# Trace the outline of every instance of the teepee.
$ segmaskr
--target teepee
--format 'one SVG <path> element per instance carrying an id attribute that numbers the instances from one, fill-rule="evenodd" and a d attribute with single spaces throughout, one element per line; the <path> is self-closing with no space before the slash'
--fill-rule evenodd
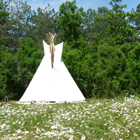
<path id="1" fill-rule="evenodd" d="M 49 102 L 56 103 L 71 102 L 75 102 L 84 101 L 85 99 L 83 95 L 76 84 L 66 67 L 62 60 L 61 59 L 62 51 L 63 47 L 63 43 L 57 44 L 59 45 L 54 46 L 54 43 L 53 43 L 55 35 L 51 34 L 49 34 L 50 36 L 50 45 L 47 45 L 43 40 L 44 52 L 45 54 L 35 74 L 27 88 L 25 92 L 19 101 L 19 103 L 23 103 L 35 101 L 36 102 L 46 102 L 51 103 Z"/>

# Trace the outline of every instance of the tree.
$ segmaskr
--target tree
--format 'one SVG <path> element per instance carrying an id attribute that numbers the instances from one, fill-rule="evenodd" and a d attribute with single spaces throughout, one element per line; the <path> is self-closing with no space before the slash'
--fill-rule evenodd
<path id="1" fill-rule="evenodd" d="M 6 12 L 2 10 L 3 8 L 1 4 L 0 2 L 0 26 L 1 24 L 0 28 L 1 27 L 0 29 L 1 33 L 0 31 L 1 35 L 3 34 L 2 27 L 6 24 L 7 18 L 8 17 L 10 13 Z"/>
<path id="2" fill-rule="evenodd" d="M 74 80 L 86 98 L 87 97 L 92 97 L 92 94 L 91 94 L 94 88 L 94 82 L 95 78 L 94 77 L 95 71 L 94 64 L 97 60 L 97 53 L 96 48 L 89 46 L 86 47 L 86 48 L 75 49 L 77 48 L 71 49 L 69 46 L 65 41 L 63 52 L 62 59 L 64 62 L 69 71 L 74 79 Z M 88 50 L 87 48 L 88 47 Z"/>
<path id="3" fill-rule="evenodd" d="M 140 45 L 138 41 L 134 44 L 136 44 L 134 48 L 128 52 L 128 56 L 129 68 L 131 71 L 131 79 L 129 79 L 129 83 L 128 86 L 131 90 L 134 94 L 135 92 L 138 93 L 140 92 L 140 72 L 139 74 L 140 68 L 140 54 L 139 56 L 140 50 Z"/>
<path id="4" fill-rule="evenodd" d="M 8 31 L 8 36 L 9 36 L 12 38 L 7 41 L 7 38 L 3 39 L 3 43 L 5 42 L 9 42 L 8 43 L 4 45 L 8 48 L 9 48 L 9 50 L 15 53 L 16 52 L 19 50 L 19 46 L 23 43 L 24 39 L 25 38 L 29 36 L 30 31 L 32 23 L 32 15 L 31 6 L 27 5 L 27 1 L 25 2 L 17 0 L 10 0 L 6 2 L 4 2 L 3 7 L 4 5 L 4 10 L 9 12 L 10 13 L 8 25 L 7 23 L 6 27 Z"/>
<path id="5" fill-rule="evenodd" d="M 41 42 L 42 42 L 43 39 L 46 40 L 46 34 L 49 32 L 53 33 L 56 32 L 55 27 L 55 23 L 53 22 L 55 17 L 55 12 L 53 8 L 52 10 L 52 8 L 49 4 L 44 8 L 46 9 L 41 9 L 40 6 L 37 10 L 37 12 L 35 11 L 33 11 L 33 24 L 31 34 L 30 38 L 31 36 L 36 42 L 41 49 L 42 47 L 42 43 L 38 43 Z"/>
<path id="6" fill-rule="evenodd" d="M 115 48 L 106 43 L 103 44 L 98 46 L 97 57 L 98 58 L 96 63 L 94 63 L 94 67 L 96 70 L 94 76 L 94 82 L 95 86 L 94 91 L 94 95 L 96 95 L 99 97 L 103 97 L 101 96 L 107 95 L 107 97 L 116 96 L 117 94 L 121 94 L 121 92 L 127 89 L 127 83 L 129 79 L 128 76 L 129 78 L 130 71 L 126 68 L 128 68 L 127 64 L 128 65 L 126 57 L 124 53 L 118 48 L 117 47 Z"/>
<path id="7" fill-rule="evenodd" d="M 3 10 L 1 10 L 2 9 L 3 9 L 2 5 L 0 4 L 0 40 L 0 44 L 4 44 L 3 45 L 7 43 L 6 41 L 6 43 L 4 42 L 5 38 L 8 38 L 8 34 L 6 24 L 7 26 L 7 22 L 9 22 L 8 17 L 10 13 Z"/>
<path id="8" fill-rule="evenodd" d="M 25 43 L 21 45 L 20 50 L 19 50 L 17 55 L 18 65 L 18 71 L 19 81 L 18 81 L 20 84 L 20 94 L 19 96 L 20 98 L 27 87 L 29 83 L 36 71 L 36 70 L 38 67 L 43 56 L 42 50 L 41 52 L 37 47 L 37 44 L 30 38 L 26 38 Z"/>
<path id="9" fill-rule="evenodd" d="M 87 11 L 85 21 L 85 33 L 87 38 L 87 42 L 88 41 L 90 45 L 92 45 L 96 44 L 95 39 L 97 34 L 104 30 L 105 29 L 107 24 L 108 24 L 108 21 L 106 20 L 104 20 L 104 22 L 101 20 L 98 20 L 97 21 L 97 17 L 99 17 L 99 19 L 101 18 L 102 19 L 104 17 L 105 18 L 107 14 L 108 14 L 110 10 L 108 8 L 104 7 L 99 7 L 97 11 L 97 13 L 95 10 L 89 9 Z M 96 20 L 95 18 L 96 16 Z"/>
<path id="10" fill-rule="evenodd" d="M 121 5 L 119 4 L 123 1 L 121 0 L 111 0 L 109 4 L 112 6 L 112 11 L 114 12 L 118 12 L 122 10 L 122 8 L 126 7 L 126 5 Z"/>
<path id="11" fill-rule="evenodd" d="M 117 45 L 121 45 L 125 43 L 131 43 L 135 40 L 136 32 L 135 28 L 130 24 L 133 19 L 132 19 L 135 15 L 135 14 L 127 12 L 127 13 L 122 10 L 127 5 L 119 6 L 117 3 L 117 0 L 116 2 L 113 0 L 111 4 L 114 7 L 112 8 L 113 10 L 103 16 L 97 14 L 94 20 L 94 28 L 96 33 L 95 36 L 96 43 L 101 43 L 103 42 L 99 40 L 103 40 L 113 46 Z M 112 4 L 113 2 L 116 3 L 114 5 Z M 118 0 L 118 1 L 119 2 L 121 1 Z"/>
<path id="12" fill-rule="evenodd" d="M 92 44 L 92 40 L 93 34 L 94 30 L 93 32 L 94 28 L 93 30 L 94 24 L 93 20 L 94 20 L 96 14 L 95 10 L 89 9 L 88 9 L 86 13 L 86 16 L 84 20 L 85 22 L 85 28 L 84 33 L 86 34 L 86 38 L 89 43 Z"/>
<path id="13" fill-rule="evenodd" d="M 133 19 L 132 24 L 136 27 L 137 31 L 140 31 L 140 4 L 138 4 L 136 11 L 132 8 L 132 9 L 131 13 L 135 14 L 135 18 L 134 16 Z"/>
<path id="14" fill-rule="evenodd" d="M 0 99 L 4 99 L 4 96 L 8 96 L 10 100 L 11 99 L 15 98 L 18 92 L 18 87 L 16 82 L 17 80 L 17 69 L 16 56 L 14 56 L 10 53 L 8 51 L 4 46 L 0 46 L 0 53 L 1 51 L 0 56 Z"/>
<path id="15" fill-rule="evenodd" d="M 102 6 L 104 7 L 98 7 L 97 14 L 98 14 L 103 16 L 108 14 L 110 10 L 106 7 Z"/>
<path id="16" fill-rule="evenodd" d="M 58 18 L 57 24 L 62 36 L 62 40 L 67 41 L 69 45 L 73 48 L 77 48 L 82 45 L 85 45 L 85 43 L 82 38 L 81 35 L 82 30 L 84 22 L 83 18 L 85 17 L 85 13 L 82 7 L 80 8 L 79 9 L 76 5 L 76 1 L 75 0 L 71 2 L 67 1 L 60 6 L 59 11 L 59 20 Z M 81 42 L 82 40 L 82 44 Z"/>

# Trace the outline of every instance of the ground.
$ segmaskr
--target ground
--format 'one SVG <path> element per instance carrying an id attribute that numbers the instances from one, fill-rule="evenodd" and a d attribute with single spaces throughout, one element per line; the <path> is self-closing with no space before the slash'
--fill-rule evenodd
<path id="1" fill-rule="evenodd" d="M 35 139 L 57 140 L 55 139 L 66 140 L 95 140 L 93 139 L 100 140 L 110 140 L 114 139 L 119 140 L 132 139 L 136 140 L 140 139 L 140 100 L 137 96 L 131 95 L 127 95 L 124 97 L 120 97 L 113 99 L 91 99 L 83 103 L 75 103 L 53 104 L 35 104 L 25 105 L 12 103 L 4 105 L 0 107 L 0 139 L 2 140 L 6 138 L 9 139 L 26 139 L 30 140 Z"/>

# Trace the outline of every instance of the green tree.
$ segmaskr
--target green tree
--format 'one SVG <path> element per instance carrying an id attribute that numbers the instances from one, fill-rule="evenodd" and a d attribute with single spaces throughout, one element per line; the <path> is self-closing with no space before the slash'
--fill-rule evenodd
<path id="1" fill-rule="evenodd" d="M 14 97 L 13 96 L 14 91 L 15 93 L 15 88 L 14 90 L 16 79 L 15 81 L 16 69 L 16 61 L 15 57 L 10 54 L 6 48 L 5 50 L 5 46 L 1 44 L 3 44 L 3 39 L 5 38 L 9 38 L 8 35 L 8 34 L 7 30 L 6 25 L 9 21 L 8 20 L 9 13 L 4 11 L 4 10 L 1 10 L 2 9 L 3 9 L 3 8 L 0 3 L 0 6 L 0 100 L 5 98 L 3 97 L 7 95 L 10 98 Z"/>
<path id="2" fill-rule="evenodd" d="M 8 96 L 10 100 L 11 99 L 12 99 L 16 97 L 18 92 L 18 87 L 16 82 L 17 80 L 17 67 L 16 56 L 14 56 L 10 53 L 8 51 L 4 46 L 0 46 L 0 99 L 4 99 L 4 96 Z"/>
<path id="3" fill-rule="evenodd" d="M 133 17 L 133 20 L 131 24 L 135 25 L 133 26 L 136 27 L 137 31 L 139 31 L 140 33 L 140 5 L 139 3 L 135 12 L 134 8 L 133 7 L 131 13 L 135 14 L 135 17 Z"/>
<path id="4" fill-rule="evenodd" d="M 8 42 L 4 45 L 9 48 L 9 50 L 13 51 L 14 53 L 18 51 L 19 49 L 19 45 L 20 47 L 24 40 L 24 38 L 25 38 L 29 36 L 31 30 L 32 22 L 32 15 L 31 6 L 27 5 L 27 1 L 25 2 L 17 0 L 9 0 L 5 2 L 4 2 L 3 6 L 5 11 L 8 11 L 10 13 L 8 25 L 7 23 L 6 27 L 8 31 L 8 36 L 12 37 L 11 38 L 11 39 L 4 38 L 3 41 L 3 45 L 5 41 L 6 42 Z"/>
<path id="5" fill-rule="evenodd" d="M 67 1 L 60 6 L 59 11 L 59 18 L 57 22 L 57 25 L 60 31 L 62 36 L 62 40 L 65 41 L 67 41 L 69 45 L 73 48 L 78 48 L 80 46 L 85 46 L 86 43 L 81 35 L 82 30 L 84 23 L 85 14 L 86 14 L 81 6 L 81 8 L 79 8 L 76 6 L 76 2 L 75 0 L 71 2 Z"/>
<path id="6" fill-rule="evenodd" d="M 26 39 L 25 43 L 21 45 L 20 50 L 19 50 L 17 55 L 18 65 L 18 72 L 20 87 L 20 94 L 19 96 L 20 98 L 27 87 L 29 83 L 36 71 L 36 70 L 38 67 L 43 56 L 43 52 L 41 51 L 37 48 L 37 44 L 30 38 L 26 38 Z"/>
<path id="7" fill-rule="evenodd" d="M 86 13 L 86 16 L 84 20 L 85 24 L 85 28 L 84 33 L 86 34 L 86 38 L 90 45 L 92 45 L 93 39 L 92 41 L 94 30 L 94 19 L 96 14 L 95 10 L 89 9 L 88 9 Z"/>
<path id="8" fill-rule="evenodd" d="M 3 8 L 1 4 L 0 5 L 0 44 L 4 44 L 3 45 L 8 42 L 5 42 L 5 38 L 8 38 L 9 40 L 6 24 L 7 26 L 7 22 L 9 22 L 8 17 L 10 13 L 8 12 L 4 12 L 6 11 L 2 10 Z M 8 41 L 7 39 L 6 41 Z"/>
<path id="9" fill-rule="evenodd" d="M 1 34 L 0 35 L 3 35 L 3 32 L 2 27 L 6 24 L 7 20 L 8 17 L 10 13 L 6 12 L 2 10 L 3 8 L 0 2 L 0 32 Z"/>
<path id="10" fill-rule="evenodd" d="M 95 45 L 96 43 L 96 36 L 105 30 L 108 23 L 107 19 L 106 21 L 105 19 L 104 22 L 101 20 L 100 20 L 101 19 L 105 18 L 107 14 L 108 14 L 110 10 L 108 8 L 104 7 L 99 7 L 97 11 L 98 12 L 94 11 L 96 10 L 88 9 L 86 13 L 85 24 L 85 32 L 87 39 L 88 43 L 91 45 Z M 100 19 L 98 20 L 97 17 L 98 17 Z"/>
<path id="11" fill-rule="evenodd" d="M 120 12 L 118 11 L 123 10 L 121 9 L 127 6 L 125 5 L 121 5 L 119 4 L 123 1 L 121 0 L 111 0 L 109 4 L 112 6 L 112 11 L 116 12 Z"/>
<path id="12" fill-rule="evenodd" d="M 96 70 L 94 76 L 95 79 L 94 84 L 95 82 L 94 94 L 98 96 L 99 97 L 101 97 L 105 95 L 109 97 L 114 96 L 118 95 L 116 94 L 121 94 L 122 91 L 126 89 L 127 89 L 128 76 L 130 73 L 130 71 L 128 71 L 127 60 L 124 53 L 118 48 L 116 46 L 115 48 L 106 43 L 103 44 L 98 46 L 97 57 L 98 58 L 96 63 L 94 63 L 94 68 L 96 68 Z"/>
<path id="13" fill-rule="evenodd" d="M 94 64 L 97 60 L 97 57 L 96 48 L 89 46 L 88 46 L 85 48 L 76 49 L 71 49 L 67 43 L 64 43 L 64 48 L 63 52 L 62 59 L 67 67 L 69 71 L 74 79 L 76 83 L 84 95 L 84 96 L 89 98 L 89 97 L 93 96 L 91 94 L 94 88 L 94 73 L 95 71 Z"/>
<path id="14" fill-rule="evenodd" d="M 108 14 L 110 10 L 106 7 L 102 6 L 104 7 L 98 7 L 97 14 L 98 14 L 103 16 Z"/>
<path id="15" fill-rule="evenodd" d="M 120 6 L 117 3 L 117 0 L 116 0 L 116 2 L 113 1 L 115 0 L 111 1 L 112 9 L 109 13 L 104 15 L 105 16 L 97 15 L 96 16 L 94 20 L 95 38 L 93 39 L 97 42 L 95 43 L 102 43 L 103 40 L 113 46 L 117 45 L 121 45 L 125 43 L 129 43 L 134 42 L 135 38 L 133 37 L 136 36 L 136 31 L 134 27 L 130 24 L 133 19 L 133 18 L 135 15 L 135 14 L 127 12 L 127 13 L 122 10 L 122 9 L 126 7 L 126 5 Z M 119 3 L 121 1 L 119 0 L 118 0 Z M 115 3 L 113 6 L 113 2 Z"/>
<path id="16" fill-rule="evenodd" d="M 138 4 L 136 11 L 137 14 L 135 20 L 136 21 L 135 24 L 137 28 L 137 30 L 140 30 L 140 4 Z"/>
<path id="17" fill-rule="evenodd" d="M 48 4 L 45 8 L 46 9 L 41 9 L 40 6 L 37 10 L 37 12 L 35 11 L 33 11 L 33 24 L 31 34 L 30 38 L 31 37 L 32 37 L 41 49 L 42 47 L 43 44 L 39 42 L 42 42 L 43 39 L 46 40 L 46 34 L 49 32 L 53 33 L 56 32 L 55 27 L 55 23 L 53 22 L 55 17 L 55 12 L 53 8 Z"/>
<path id="18" fill-rule="evenodd" d="M 138 42 L 136 42 L 136 44 L 134 48 L 130 51 L 128 52 L 128 56 L 129 68 L 131 71 L 131 75 L 132 75 L 130 80 L 129 81 L 128 87 L 131 89 L 131 92 L 136 93 L 134 92 L 139 93 L 140 91 L 140 72 L 139 74 L 140 68 L 140 55 L 139 57 L 140 49 L 140 43 Z"/>

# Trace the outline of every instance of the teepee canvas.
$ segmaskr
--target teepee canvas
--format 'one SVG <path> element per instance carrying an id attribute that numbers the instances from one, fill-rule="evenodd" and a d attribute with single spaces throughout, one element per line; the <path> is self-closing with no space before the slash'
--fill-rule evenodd
<path id="1" fill-rule="evenodd" d="M 43 41 L 44 51 L 45 54 L 33 78 L 27 88 L 25 92 L 19 101 L 21 103 L 29 102 L 33 101 L 40 102 L 53 102 L 58 103 L 67 102 L 71 102 L 84 101 L 85 99 L 83 95 L 79 89 L 75 82 L 71 76 L 65 65 L 61 59 L 61 56 L 63 47 L 63 43 L 60 44 L 55 46 L 54 56 L 54 60 L 52 61 L 51 60 L 50 46 L 45 43 L 45 41 Z"/>

